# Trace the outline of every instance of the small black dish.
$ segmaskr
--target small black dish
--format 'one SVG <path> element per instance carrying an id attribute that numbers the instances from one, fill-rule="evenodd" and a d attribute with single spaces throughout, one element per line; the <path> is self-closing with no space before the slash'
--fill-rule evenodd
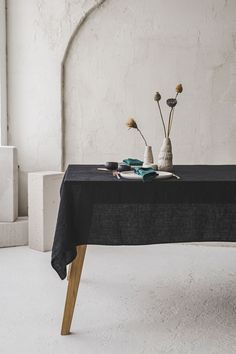
<path id="1" fill-rule="evenodd" d="M 106 161 L 105 166 L 108 170 L 117 170 L 118 166 L 118 162 L 107 162 Z"/>
<path id="2" fill-rule="evenodd" d="M 120 163 L 118 167 L 118 171 L 121 172 L 126 171 L 130 171 L 131 170 L 131 166 L 128 165 L 124 163 Z"/>

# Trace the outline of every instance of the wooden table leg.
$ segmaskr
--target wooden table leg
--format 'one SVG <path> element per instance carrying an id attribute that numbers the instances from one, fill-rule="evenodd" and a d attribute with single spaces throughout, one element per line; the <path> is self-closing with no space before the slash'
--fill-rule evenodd
<path id="1" fill-rule="evenodd" d="M 69 274 L 69 278 L 67 290 L 66 300 L 64 309 L 64 313 L 61 330 L 61 335 L 67 335 L 70 333 L 70 329 L 74 310 L 78 290 L 82 271 L 86 249 L 87 245 L 83 245 L 81 246 L 77 246 L 77 256 L 73 262 L 72 262 Z"/>
<path id="2" fill-rule="evenodd" d="M 67 274 L 67 281 L 69 281 L 70 277 L 70 275 L 72 263 L 70 263 L 68 267 Z"/>

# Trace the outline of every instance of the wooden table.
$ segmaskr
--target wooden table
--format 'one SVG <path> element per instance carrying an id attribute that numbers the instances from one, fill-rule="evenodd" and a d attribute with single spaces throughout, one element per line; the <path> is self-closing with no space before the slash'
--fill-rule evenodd
<path id="1" fill-rule="evenodd" d="M 69 334 L 87 246 L 91 244 L 106 245 L 139 245 L 164 243 L 213 241 L 236 242 L 236 165 L 214 166 L 192 166 L 184 165 L 175 167 L 175 173 L 180 176 L 180 181 L 174 178 L 164 181 L 158 180 L 147 183 L 140 181 L 117 180 L 110 172 L 97 172 L 97 165 L 70 165 L 66 171 L 61 190 L 61 199 L 52 253 L 52 266 L 63 280 L 66 276 L 66 265 L 71 264 L 68 276 L 68 286 L 61 332 L 62 336 Z"/>

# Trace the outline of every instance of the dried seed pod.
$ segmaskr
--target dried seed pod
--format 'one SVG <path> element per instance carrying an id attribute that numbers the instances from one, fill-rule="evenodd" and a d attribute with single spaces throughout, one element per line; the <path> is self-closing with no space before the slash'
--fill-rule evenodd
<path id="1" fill-rule="evenodd" d="M 154 95 L 154 100 L 158 102 L 161 100 L 161 96 L 159 92 L 156 92 L 155 97 Z"/>
<path id="2" fill-rule="evenodd" d="M 178 93 L 182 93 L 183 89 L 182 84 L 178 84 L 176 87 L 176 92 Z"/>
<path id="3" fill-rule="evenodd" d="M 177 102 L 178 101 L 174 98 L 169 98 L 169 100 L 168 98 L 166 102 L 169 107 L 174 108 L 176 106 Z"/>

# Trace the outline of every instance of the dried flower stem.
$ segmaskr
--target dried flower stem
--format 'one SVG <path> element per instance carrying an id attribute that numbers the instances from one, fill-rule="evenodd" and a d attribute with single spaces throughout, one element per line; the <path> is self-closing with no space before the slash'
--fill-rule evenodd
<path id="1" fill-rule="evenodd" d="M 160 113 L 163 126 L 165 138 L 166 138 L 167 134 L 166 133 L 166 129 L 163 117 L 160 105 L 159 101 L 157 101 L 158 106 Z"/>
<path id="2" fill-rule="evenodd" d="M 174 108 L 172 107 L 169 114 L 167 130 L 167 137 L 171 136 L 170 135 L 170 126 L 172 113 Z"/>
<path id="3" fill-rule="evenodd" d="M 146 147 L 147 146 L 147 142 L 140 129 L 138 127 L 136 128 L 137 130 L 140 134 L 145 143 Z"/>
<path id="4" fill-rule="evenodd" d="M 168 129 L 168 138 L 170 135 L 171 130 L 172 126 L 174 113 L 174 108 L 172 108 L 169 116 Z M 175 98 L 176 100 L 179 93 L 177 91 Z"/>
<path id="5" fill-rule="evenodd" d="M 178 84 L 176 87 L 176 91 L 175 98 L 168 98 L 166 102 L 167 104 L 170 108 L 168 120 L 168 124 L 165 124 L 165 122 L 162 113 L 159 101 L 161 100 L 161 94 L 158 92 L 156 92 L 154 96 L 154 100 L 157 102 L 164 130 L 164 134 L 165 138 L 169 138 L 172 127 L 173 120 L 175 107 L 177 104 L 177 100 L 178 94 L 182 93 L 183 92 L 183 88 L 182 84 Z"/>
<path id="6" fill-rule="evenodd" d="M 171 117 L 169 131 L 169 136 L 172 128 L 173 119 L 174 111 L 174 107 L 172 113 Z"/>

